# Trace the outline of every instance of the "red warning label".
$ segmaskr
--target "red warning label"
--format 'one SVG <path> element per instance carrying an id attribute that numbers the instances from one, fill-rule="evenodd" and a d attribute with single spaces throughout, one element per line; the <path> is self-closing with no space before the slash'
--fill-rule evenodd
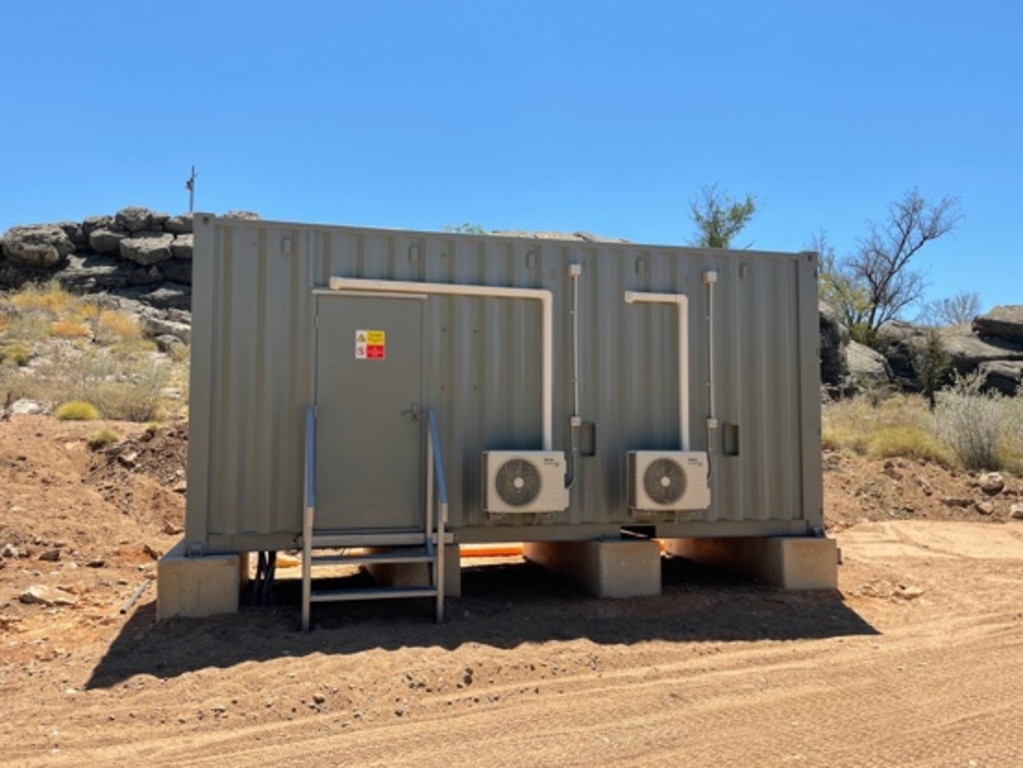
<path id="1" fill-rule="evenodd" d="M 355 358 L 366 360 L 384 360 L 386 355 L 386 336 L 384 330 L 376 330 L 358 329 L 355 333 Z"/>

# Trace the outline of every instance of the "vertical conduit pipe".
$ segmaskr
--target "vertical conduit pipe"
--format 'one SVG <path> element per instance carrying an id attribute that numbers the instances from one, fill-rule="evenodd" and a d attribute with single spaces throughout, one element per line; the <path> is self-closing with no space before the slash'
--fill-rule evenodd
<path id="1" fill-rule="evenodd" d="M 702 276 L 703 282 L 707 287 L 707 312 L 706 319 L 708 347 L 708 369 L 707 380 L 709 413 L 706 421 L 708 464 L 708 483 L 713 477 L 714 462 L 713 458 L 716 432 L 718 425 L 716 414 L 716 389 L 714 377 L 715 364 L 714 349 L 714 316 L 713 307 L 714 287 L 719 273 L 715 270 L 706 270 Z"/>
<path id="2" fill-rule="evenodd" d="M 582 422 L 579 412 L 580 408 L 579 385 L 579 320 L 578 315 L 579 293 L 579 279 L 581 275 L 582 268 L 581 264 L 573 263 L 569 265 L 569 273 L 572 283 L 571 316 L 572 368 L 572 410 L 570 416 L 570 470 L 566 485 L 569 490 L 574 486 L 577 475 L 577 470 L 579 455 L 579 432 Z"/>

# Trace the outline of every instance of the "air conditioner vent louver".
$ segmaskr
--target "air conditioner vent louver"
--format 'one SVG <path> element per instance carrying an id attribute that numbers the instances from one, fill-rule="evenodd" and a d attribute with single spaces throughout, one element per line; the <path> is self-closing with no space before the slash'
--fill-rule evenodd
<path id="1" fill-rule="evenodd" d="M 633 451 L 628 453 L 627 472 L 628 505 L 630 509 L 646 511 L 681 511 L 707 509 L 710 505 L 707 455 L 701 452 L 683 451 Z"/>
<path id="2" fill-rule="evenodd" d="M 643 474 L 643 486 L 649 498 L 661 506 L 673 504 L 681 499 L 685 494 L 687 483 L 685 472 L 677 461 L 666 458 L 659 458 L 649 464 Z"/>
<path id="3" fill-rule="evenodd" d="M 497 493 L 501 500 L 514 507 L 523 507 L 535 501 L 542 489 L 542 482 L 540 474 L 537 468 L 532 462 L 522 459 L 512 459 L 502 464 L 498 469 L 494 482 Z"/>
<path id="4" fill-rule="evenodd" d="M 481 498 L 484 511 L 497 514 L 549 513 L 566 509 L 569 504 L 569 494 L 564 486 L 565 476 L 565 458 L 563 453 L 544 451 L 489 451 L 482 454 L 481 471 L 482 478 Z"/>

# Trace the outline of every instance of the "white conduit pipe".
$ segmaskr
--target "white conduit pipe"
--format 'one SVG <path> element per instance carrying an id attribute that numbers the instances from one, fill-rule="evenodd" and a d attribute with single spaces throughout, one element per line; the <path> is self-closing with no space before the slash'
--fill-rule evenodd
<path id="1" fill-rule="evenodd" d="M 542 405 L 542 430 L 543 450 L 550 451 L 553 445 L 553 327 L 552 294 L 550 290 L 476 285 L 383 280 L 339 277 L 330 277 L 329 284 L 330 290 L 354 290 L 358 291 L 452 295 L 489 298 L 503 298 L 536 300 L 540 302 L 542 315 Z"/>
<path id="2" fill-rule="evenodd" d="M 678 380 L 680 449 L 687 452 L 690 446 L 689 427 L 689 371 L 688 348 L 688 300 L 685 294 L 656 293 L 625 291 L 624 298 L 626 303 L 660 303 L 675 304 L 677 313 L 678 337 Z"/>
<path id="3" fill-rule="evenodd" d="M 709 411 L 707 422 L 707 447 L 708 453 L 713 453 L 713 431 L 719 427 L 716 412 L 716 389 L 714 377 L 715 371 L 714 340 L 714 285 L 717 281 L 718 275 L 717 270 L 708 270 L 703 273 L 702 279 L 707 288 L 707 314 L 706 318 L 708 345 L 708 375 L 707 380 Z"/>

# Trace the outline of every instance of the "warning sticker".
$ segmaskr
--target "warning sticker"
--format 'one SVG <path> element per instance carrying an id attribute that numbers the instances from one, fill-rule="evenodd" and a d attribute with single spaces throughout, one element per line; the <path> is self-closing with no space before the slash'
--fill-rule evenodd
<path id="1" fill-rule="evenodd" d="M 358 329 L 355 333 L 355 358 L 365 360 L 381 360 L 385 358 L 386 342 L 385 331 L 379 330 Z"/>

